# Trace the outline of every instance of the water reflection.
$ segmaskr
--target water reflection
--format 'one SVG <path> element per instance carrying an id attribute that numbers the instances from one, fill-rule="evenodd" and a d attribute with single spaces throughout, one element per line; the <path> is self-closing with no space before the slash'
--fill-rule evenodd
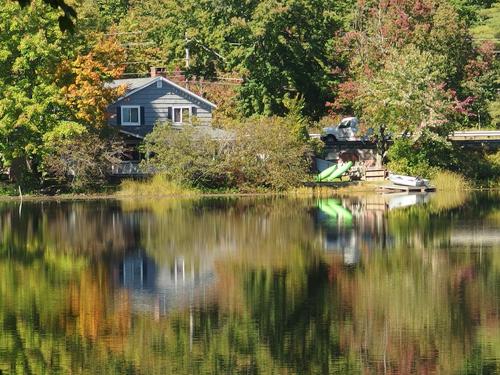
<path id="1" fill-rule="evenodd" d="M 199 262 L 196 266 L 192 263 L 187 265 L 184 256 L 175 257 L 170 264 L 166 263 L 158 264 L 143 251 L 132 254 L 126 255 L 119 265 L 120 286 L 126 288 L 130 291 L 133 312 L 143 311 L 153 312 L 156 317 L 164 315 L 170 310 L 191 305 L 215 283 L 215 274 L 212 261 L 206 258 Z"/>
<path id="2" fill-rule="evenodd" d="M 139 373 L 143 374 L 256 373 L 388 373 L 392 374 L 425 373 L 493 374 L 500 371 L 500 198 L 499 194 L 453 195 L 370 196 L 314 200 L 272 198 L 187 200 L 147 202 L 119 201 L 47 203 L 24 203 L 21 213 L 17 205 L 0 202 L 0 369 L 2 373 Z"/>
<path id="3" fill-rule="evenodd" d="M 424 204 L 430 200 L 431 194 L 429 193 L 407 194 L 405 193 L 395 193 L 391 194 L 387 194 L 383 197 L 386 197 L 388 209 L 391 210 L 404 207 L 408 207 L 416 205 Z"/>

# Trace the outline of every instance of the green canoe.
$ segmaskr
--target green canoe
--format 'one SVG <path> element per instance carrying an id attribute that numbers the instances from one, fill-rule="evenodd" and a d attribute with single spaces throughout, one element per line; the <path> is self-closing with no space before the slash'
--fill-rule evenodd
<path id="1" fill-rule="evenodd" d="M 331 175 L 337 169 L 338 165 L 336 164 L 333 165 L 322 171 L 322 172 L 317 175 L 316 180 L 317 181 L 319 182 L 325 179 Z"/>
<path id="2" fill-rule="evenodd" d="M 323 179 L 321 180 L 331 182 L 340 177 L 351 168 L 353 164 L 352 161 L 349 161 L 336 169 L 336 170 L 327 177 Z"/>

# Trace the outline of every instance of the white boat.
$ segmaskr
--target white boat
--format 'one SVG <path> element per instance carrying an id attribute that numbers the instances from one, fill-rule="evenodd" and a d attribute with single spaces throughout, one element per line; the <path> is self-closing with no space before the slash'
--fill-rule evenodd
<path id="1" fill-rule="evenodd" d="M 429 180 L 420 178 L 421 177 L 416 177 L 400 175 L 389 173 L 389 180 L 393 183 L 397 185 L 407 186 L 418 187 L 422 186 L 429 187 Z"/>

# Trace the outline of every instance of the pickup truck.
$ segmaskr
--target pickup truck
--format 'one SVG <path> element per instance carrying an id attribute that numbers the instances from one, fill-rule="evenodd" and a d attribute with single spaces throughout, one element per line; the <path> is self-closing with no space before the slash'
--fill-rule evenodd
<path id="1" fill-rule="evenodd" d="M 323 128 L 321 138 L 328 143 L 333 143 L 336 141 L 352 141 L 361 139 L 360 135 L 358 134 L 359 130 L 359 120 L 355 117 L 347 117 L 342 119 L 340 123 L 336 126 Z"/>

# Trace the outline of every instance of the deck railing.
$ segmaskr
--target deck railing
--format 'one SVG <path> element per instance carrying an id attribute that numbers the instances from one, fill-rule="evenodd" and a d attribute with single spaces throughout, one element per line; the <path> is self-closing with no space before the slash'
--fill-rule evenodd
<path id="1" fill-rule="evenodd" d="M 133 176 L 148 175 L 153 173 L 153 170 L 151 168 L 147 169 L 142 168 L 137 161 L 125 161 L 118 164 L 112 165 L 110 173 L 114 176 Z"/>

